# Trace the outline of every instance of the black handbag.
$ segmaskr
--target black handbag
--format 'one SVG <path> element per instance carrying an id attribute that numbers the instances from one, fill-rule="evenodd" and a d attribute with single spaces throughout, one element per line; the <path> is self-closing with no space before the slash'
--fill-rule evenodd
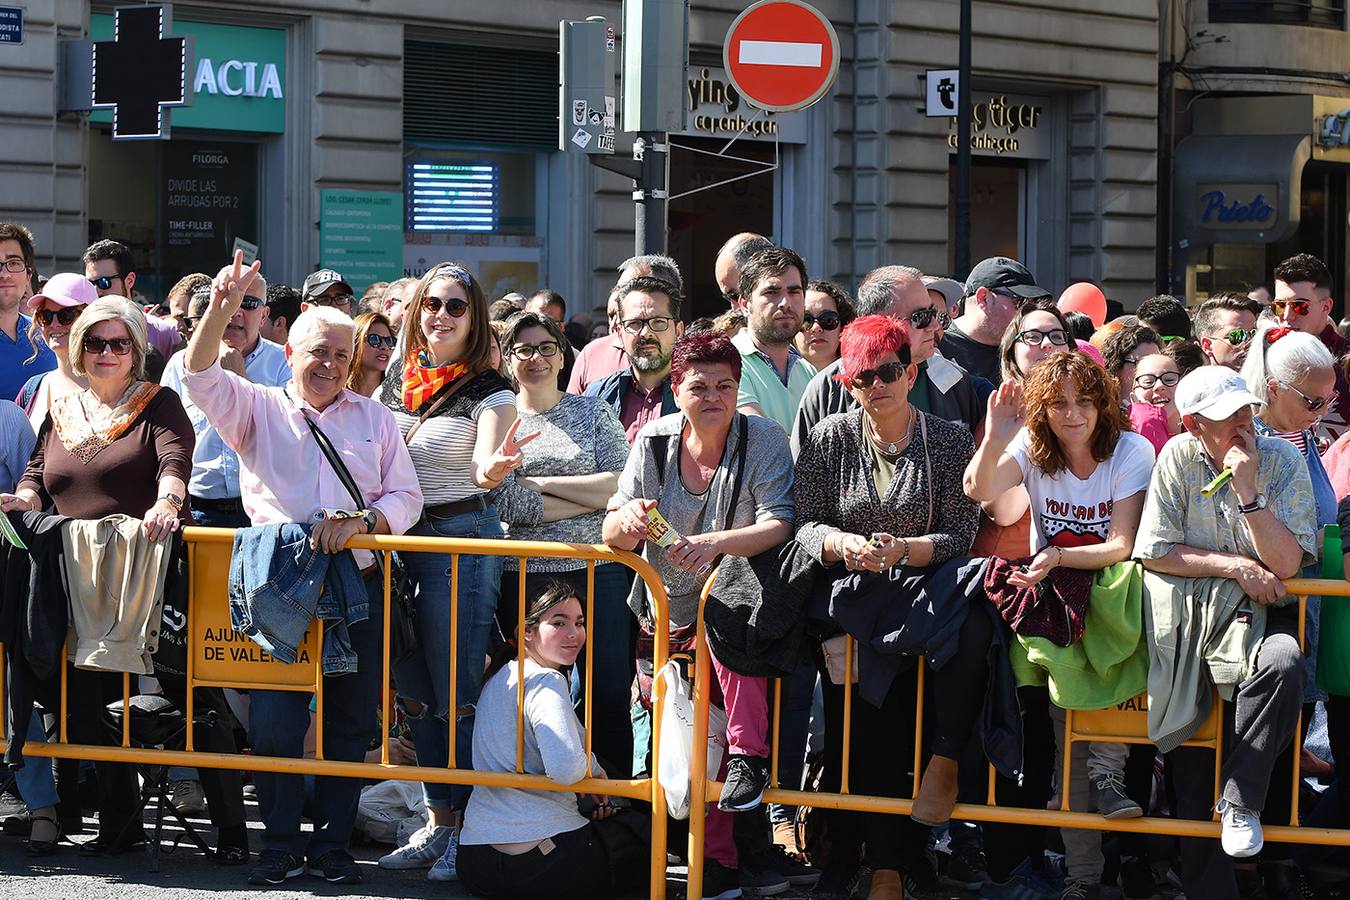
<path id="1" fill-rule="evenodd" d="M 417 635 L 413 582 L 398 556 L 391 556 L 390 583 L 390 657 L 392 663 L 399 663 L 415 655 L 420 650 Z M 322 452 L 359 509 L 365 508 L 366 504 L 354 480 L 331 440 L 306 413 L 304 417 Z M 382 567 L 381 556 L 376 553 L 376 565 Z"/>

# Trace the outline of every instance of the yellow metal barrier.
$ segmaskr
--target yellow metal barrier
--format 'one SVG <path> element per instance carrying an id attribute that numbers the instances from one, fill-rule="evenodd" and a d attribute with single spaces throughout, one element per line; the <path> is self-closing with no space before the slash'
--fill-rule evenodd
<path id="1" fill-rule="evenodd" d="M 131 747 L 129 704 L 131 689 L 130 675 L 123 675 L 123 729 L 120 746 L 70 744 L 66 732 L 66 666 L 61 668 L 59 729 L 56 742 L 24 744 L 25 755 L 156 765 L 165 765 L 518 788 L 613 795 L 651 803 L 652 827 L 650 898 L 664 899 L 667 838 L 665 794 L 657 780 L 662 684 L 653 685 L 652 774 L 646 778 L 593 778 L 589 764 L 585 780 L 563 787 L 544 776 L 523 774 L 523 653 L 518 662 L 516 773 L 485 772 L 455 767 L 455 715 L 448 715 L 450 756 L 446 769 L 389 763 L 390 681 L 390 564 L 392 552 L 433 552 L 451 555 L 449 707 L 455 710 L 458 684 L 453 657 L 457 643 L 457 608 L 459 600 L 459 556 L 467 555 L 518 558 L 520 571 L 517 643 L 524 647 L 526 559 L 531 558 L 567 558 L 587 561 L 586 619 L 594 623 L 594 575 L 597 562 L 618 563 L 631 569 L 646 582 L 654 601 L 655 671 L 665 664 L 669 641 L 668 598 L 663 584 L 653 568 L 637 555 L 602 546 L 546 542 L 373 535 L 353 538 L 347 547 L 374 551 L 383 556 L 382 691 L 381 763 L 323 760 L 323 719 L 322 626 L 317 620 L 307 632 L 294 664 L 280 664 L 231 628 L 226 589 L 234 531 L 230 529 L 186 527 L 182 534 L 188 545 L 190 568 L 186 720 L 192 722 L 195 687 L 296 691 L 316 695 L 316 759 L 269 757 L 195 751 L 193 728 L 187 728 L 183 751 Z M 591 753 L 591 678 L 585 679 L 585 751 Z M 585 642 L 587 672 L 593 672 L 592 639 Z M 4 648 L 0 646 L 0 702 L 4 694 Z M 0 735 L 8 740 L 8 724 L 0 716 Z"/>
<path id="2" fill-rule="evenodd" d="M 1129 743 L 1147 743 L 1146 696 L 1142 716 L 1138 710 L 1066 711 L 1065 742 L 1061 789 L 1065 808 L 1057 811 L 995 806 L 992 766 L 987 805 L 956 804 L 953 819 L 1037 826 L 1217 838 L 1220 830 L 1219 822 L 1149 817 L 1109 820 L 1095 813 L 1069 811 L 1067 801 L 1072 740 L 1102 740 Z M 704 850 L 704 827 L 709 798 L 717 798 L 723 785 L 707 769 L 705 748 L 707 743 L 710 665 L 702 611 L 715 579 L 715 571 L 704 586 L 697 619 L 693 687 L 695 714 L 691 776 L 687 897 L 701 897 Z M 770 785 L 763 802 L 805 807 L 900 815 L 909 815 L 911 799 L 860 795 L 849 792 L 852 683 L 845 677 L 840 793 L 830 793 L 783 789 L 778 786 L 778 702 L 770 724 L 771 742 Z M 1263 829 L 1267 841 L 1350 846 L 1350 829 L 1313 828 L 1298 826 L 1299 760 L 1302 737 L 1301 726 L 1295 731 L 1291 825 L 1266 825 Z M 1350 581 L 1292 579 L 1285 582 L 1286 590 L 1298 598 L 1301 644 L 1307 596 L 1350 597 Z M 1222 708 L 1217 701 L 1211 714 L 1187 745 L 1214 748 L 1216 796 L 1222 759 Z M 925 667 L 920 659 L 918 669 L 913 793 L 917 793 L 921 770 Z M 845 673 L 853 670 L 854 640 L 848 636 L 845 643 Z M 774 678 L 773 693 L 776 702 L 781 694 L 781 682 Z"/>

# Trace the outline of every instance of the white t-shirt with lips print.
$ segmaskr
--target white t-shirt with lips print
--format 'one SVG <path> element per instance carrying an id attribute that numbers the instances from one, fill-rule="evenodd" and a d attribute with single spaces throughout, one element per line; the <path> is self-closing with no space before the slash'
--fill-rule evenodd
<path id="1" fill-rule="evenodd" d="M 1082 546 L 1105 542 L 1108 534 L 1114 502 L 1147 491 L 1155 459 L 1155 449 L 1147 439 L 1133 432 L 1122 432 L 1112 456 L 1099 464 L 1088 478 L 1080 479 L 1066 468 L 1052 477 L 1032 463 L 1029 453 L 1029 433 L 1022 428 L 1006 450 L 1019 464 L 1030 500 L 1031 518 L 1031 545 L 1028 551 L 1033 554 L 1051 544 L 1061 547 Z"/>

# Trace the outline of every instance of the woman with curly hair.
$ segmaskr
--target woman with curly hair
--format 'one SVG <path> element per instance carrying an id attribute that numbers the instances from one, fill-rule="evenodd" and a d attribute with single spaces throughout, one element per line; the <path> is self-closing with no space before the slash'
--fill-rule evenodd
<path id="1" fill-rule="evenodd" d="M 1141 359 L 1161 352 L 1161 342 L 1156 332 L 1144 325 L 1131 325 L 1120 328 L 1104 340 L 1100 346 L 1107 372 L 1116 378 L 1122 394 L 1128 396 L 1136 374 L 1135 367 Z"/>
<path id="2" fill-rule="evenodd" d="M 1130 559 L 1154 462 L 1154 450 L 1147 439 L 1128 430 L 1119 406 L 1119 386 L 1106 370 L 1082 353 L 1055 354 L 1035 365 L 1023 385 L 1007 381 L 990 397 L 984 438 L 965 472 L 965 492 L 974 500 L 988 501 L 1021 484 L 1030 498 L 1033 554 L 1028 564 L 1012 572 L 1007 581 L 1017 587 L 1033 587 L 1059 568 L 1098 571 Z M 1075 747 L 1074 768 L 1086 767 L 1088 778 L 1073 777 L 1071 801 L 1078 810 L 1087 808 L 1090 787 L 1096 791 L 1098 810 L 1109 819 L 1142 815 L 1142 807 L 1125 794 L 1123 774 L 1127 748 L 1120 744 L 1093 743 L 1081 759 Z M 1063 830 L 1069 881 L 1088 886 L 1100 884 L 1103 864 L 1099 832 Z M 1048 705 L 1048 691 L 1018 673 L 1022 702 Z M 1058 753 L 1063 753 L 1063 711 L 1051 706 Z"/>

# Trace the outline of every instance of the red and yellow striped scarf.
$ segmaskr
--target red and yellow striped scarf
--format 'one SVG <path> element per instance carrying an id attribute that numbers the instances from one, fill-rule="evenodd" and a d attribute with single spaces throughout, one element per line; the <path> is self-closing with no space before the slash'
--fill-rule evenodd
<path id="1" fill-rule="evenodd" d="M 417 414 L 424 405 L 444 387 L 467 373 L 469 368 L 465 363 L 459 362 L 441 366 L 433 366 L 426 350 L 420 350 L 415 362 L 404 367 L 402 385 L 402 398 L 405 408 L 411 413 Z"/>

